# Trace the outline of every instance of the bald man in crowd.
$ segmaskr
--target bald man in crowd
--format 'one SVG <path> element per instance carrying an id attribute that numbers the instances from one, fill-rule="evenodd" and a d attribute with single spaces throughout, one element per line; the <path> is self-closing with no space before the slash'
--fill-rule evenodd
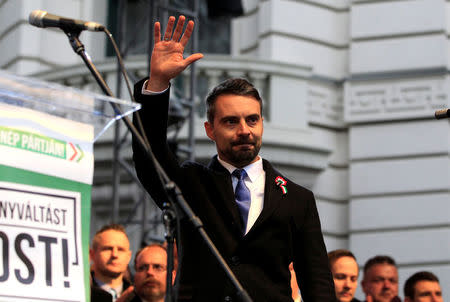
<path id="1" fill-rule="evenodd" d="M 130 249 L 129 239 L 123 226 L 116 224 L 110 224 L 101 228 L 94 236 L 89 254 L 92 262 L 91 269 L 92 284 L 91 287 L 91 302 L 115 302 L 125 289 L 130 286 L 130 282 L 123 276 L 127 272 L 128 266 L 132 253 Z"/>

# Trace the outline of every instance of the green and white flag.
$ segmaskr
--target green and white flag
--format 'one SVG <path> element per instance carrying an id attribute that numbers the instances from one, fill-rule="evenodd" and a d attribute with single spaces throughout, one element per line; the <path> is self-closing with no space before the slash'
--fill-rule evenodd
<path id="1" fill-rule="evenodd" d="M 93 144 L 94 130 L 93 126 L 57 117 L 29 109 L 4 104 L 0 104 L 0 286 L 0 301 L 89 301 L 89 263 L 88 254 L 91 199 L 91 189 L 93 174 Z"/>

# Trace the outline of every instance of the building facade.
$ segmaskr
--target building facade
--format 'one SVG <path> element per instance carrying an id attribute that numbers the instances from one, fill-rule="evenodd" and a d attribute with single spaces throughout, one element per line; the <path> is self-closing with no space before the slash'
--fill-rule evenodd
<path id="1" fill-rule="evenodd" d="M 318 204 L 327 249 L 348 248 L 354 252 L 360 265 L 375 254 L 391 255 L 399 264 L 401 289 L 407 277 L 418 270 L 430 270 L 440 277 L 445 300 L 450 300 L 450 292 L 445 285 L 450 283 L 450 120 L 434 120 L 434 110 L 449 107 L 450 27 L 450 1 L 439 0 L 243 0 L 245 14 L 231 22 L 230 55 L 207 54 L 197 65 L 198 77 L 203 79 L 206 88 L 213 86 L 226 76 L 244 76 L 250 78 L 262 92 L 265 103 L 265 129 L 262 156 L 270 160 L 290 178 L 314 191 Z M 107 23 L 108 1 L 77 0 L 51 1 L 0 1 L 0 68 L 16 73 L 64 83 L 95 90 L 95 85 L 60 31 L 34 28 L 27 23 L 28 14 L 35 9 L 42 9 L 58 15 Z M 105 40 L 100 33 L 83 33 L 81 37 L 94 61 L 114 86 L 116 62 L 105 56 Z M 214 147 L 203 133 L 204 114 L 199 108 L 194 130 L 196 142 L 195 154 L 197 159 L 205 160 L 214 154 Z M 146 75 L 146 55 L 127 57 L 127 66 L 137 78 Z M 97 143 L 96 154 L 100 171 L 109 158 L 108 137 Z M 93 191 L 93 203 L 107 195 L 106 177 Z M 121 195 L 134 194 L 134 186 L 124 186 Z M 106 211 L 97 211 L 99 221 L 107 221 Z M 186 139 L 187 131 L 181 131 L 180 140 Z M 95 172 L 99 179 L 108 172 Z M 196 101 L 201 105 L 202 91 Z M 186 84 L 180 84 L 181 90 L 187 89 Z M 357 297 L 362 298 L 362 292 L 358 290 Z"/>

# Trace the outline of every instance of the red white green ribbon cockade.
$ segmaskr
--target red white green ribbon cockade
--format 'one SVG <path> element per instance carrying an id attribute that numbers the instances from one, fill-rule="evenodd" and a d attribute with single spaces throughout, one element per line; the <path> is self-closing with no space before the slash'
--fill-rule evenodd
<path id="1" fill-rule="evenodd" d="M 287 189 L 286 187 L 287 181 L 283 178 L 281 176 L 277 176 L 275 180 L 276 184 L 280 187 L 284 195 L 285 194 L 287 193 Z"/>

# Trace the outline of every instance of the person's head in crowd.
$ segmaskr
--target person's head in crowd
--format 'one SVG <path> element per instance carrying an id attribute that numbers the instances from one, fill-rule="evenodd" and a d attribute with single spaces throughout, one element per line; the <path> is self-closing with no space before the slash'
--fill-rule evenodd
<path id="1" fill-rule="evenodd" d="M 124 274 L 127 270 L 131 257 L 132 252 L 131 251 L 128 237 L 123 226 L 116 224 L 110 224 L 103 227 L 96 233 L 93 239 L 89 253 L 92 264 L 91 268 L 94 274 L 94 278 L 113 287 L 115 287 L 122 282 Z"/>
<path id="2" fill-rule="evenodd" d="M 370 300 L 374 302 L 389 302 L 394 299 L 398 299 L 398 271 L 394 259 L 388 256 L 382 255 L 378 255 L 368 260 L 364 266 L 364 275 L 361 284 L 367 300 Z"/>
<path id="3" fill-rule="evenodd" d="M 358 276 L 359 272 L 358 267 L 355 256 L 350 251 L 343 249 L 338 249 L 328 253 L 328 257 L 331 271 L 333 276 L 336 296 L 339 302 L 350 302 L 354 297 L 355 293 L 358 283 Z"/>
<path id="4" fill-rule="evenodd" d="M 404 286 L 404 290 L 405 302 L 441 302 L 443 301 L 441 288 L 437 276 L 430 272 L 426 271 L 422 271 L 414 274 L 407 279 Z"/>
<path id="5" fill-rule="evenodd" d="M 136 272 L 134 278 L 135 293 L 139 296 L 139 298 L 148 302 L 164 301 L 166 290 L 167 264 L 167 255 L 166 246 L 159 244 L 151 244 L 138 251 L 135 257 L 135 268 Z M 175 268 L 172 272 L 172 280 L 175 280 L 176 271 Z M 176 262 L 174 258 L 174 265 L 176 268 Z"/>

